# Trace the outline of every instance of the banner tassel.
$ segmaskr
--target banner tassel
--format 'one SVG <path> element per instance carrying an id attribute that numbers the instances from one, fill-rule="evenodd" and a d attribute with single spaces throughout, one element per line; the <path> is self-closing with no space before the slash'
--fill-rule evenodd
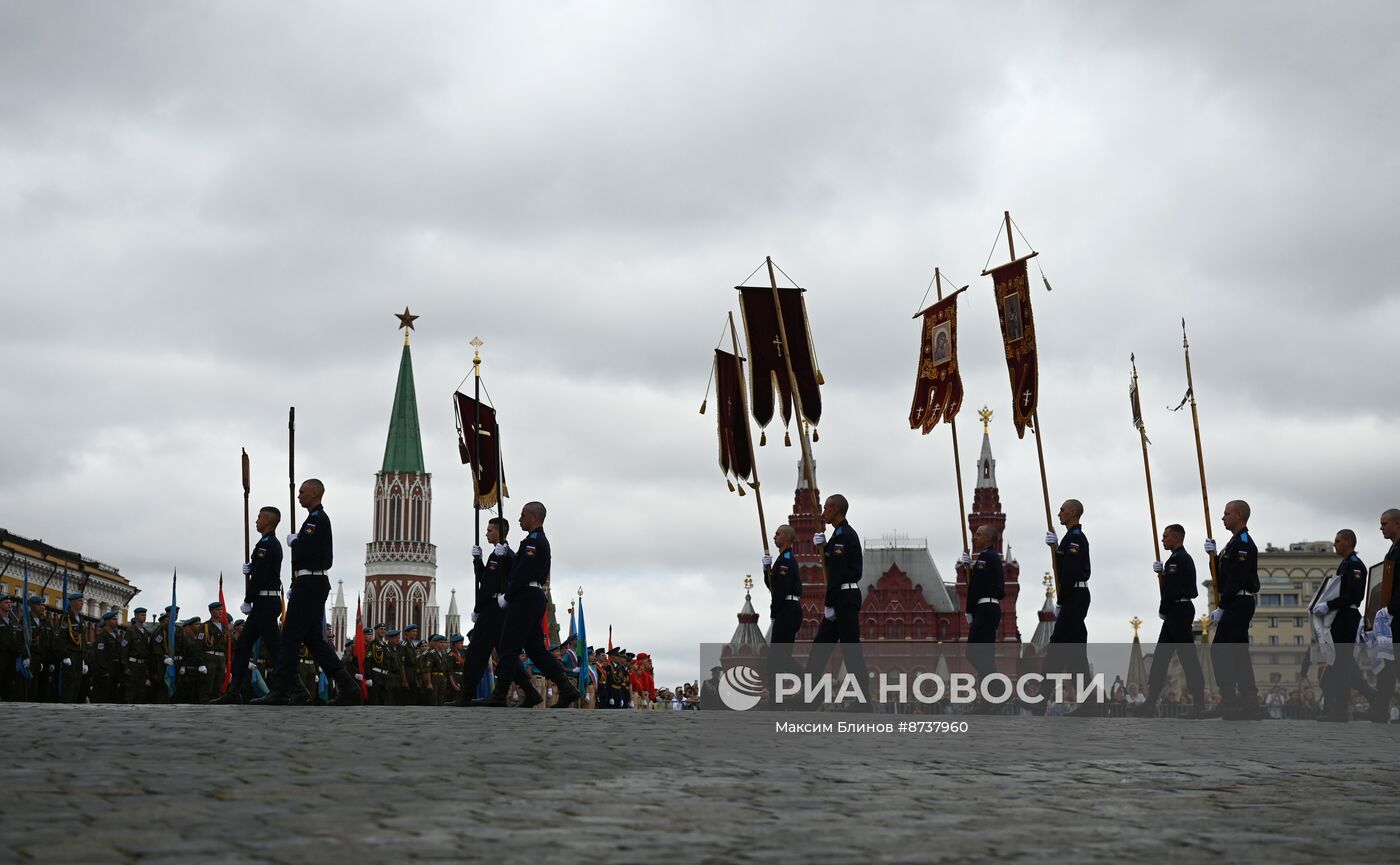
<path id="1" fill-rule="evenodd" d="M 819 431 L 814 426 L 812 440 L 814 444 L 820 441 Z"/>
<path id="2" fill-rule="evenodd" d="M 742 497 L 746 496 L 744 489 L 742 484 L 740 484 L 737 491 L 739 496 Z"/>
<path id="3" fill-rule="evenodd" d="M 816 374 L 816 383 L 820 386 L 824 386 L 825 383 L 824 378 L 820 369 L 817 369 Z"/>
<path id="4" fill-rule="evenodd" d="M 726 483 L 730 492 L 732 493 L 735 492 L 735 487 L 733 483 L 726 477 Z"/>
<path id="5" fill-rule="evenodd" d="M 761 447 L 766 446 L 766 430 L 762 430 L 761 433 L 759 445 Z"/>
<path id="6" fill-rule="evenodd" d="M 707 398 L 702 401 L 702 404 L 699 410 L 699 414 L 704 415 L 706 412 L 707 402 Z"/>
<path id="7" fill-rule="evenodd" d="M 791 447 L 790 433 L 785 429 L 784 447 Z"/>

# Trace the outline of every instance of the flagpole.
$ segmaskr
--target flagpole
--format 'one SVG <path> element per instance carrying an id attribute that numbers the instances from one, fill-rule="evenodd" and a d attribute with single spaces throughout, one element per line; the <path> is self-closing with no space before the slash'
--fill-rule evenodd
<path id="1" fill-rule="evenodd" d="M 781 348 L 792 395 L 794 412 L 796 417 L 802 454 L 804 474 L 817 514 L 821 514 L 821 502 L 817 501 L 817 489 L 810 448 L 797 378 L 793 369 L 790 347 L 786 331 L 781 300 L 771 256 L 767 256 L 766 261 L 775 309 Z M 816 545 L 816 551 L 823 575 L 823 584 L 827 583 L 829 579 L 823 545 Z M 824 523 L 819 530 L 824 530 Z"/>
<path id="2" fill-rule="evenodd" d="M 761 498 L 761 490 L 756 457 L 752 462 L 752 482 L 749 486 L 754 492 L 758 514 L 763 551 L 765 556 L 770 554 L 769 540 L 766 528 L 766 520 Z M 745 392 L 744 378 L 733 315 L 731 310 L 728 314 L 728 324 L 739 377 L 739 385 L 742 398 Z M 746 435 L 750 443 L 750 452 L 752 453 L 752 440 L 749 424 L 748 405 L 741 406 Z"/>
<path id="3" fill-rule="evenodd" d="M 959 447 L 955 417 L 947 417 L 951 433 L 955 470 L 955 480 L 957 488 L 959 507 L 959 521 L 964 553 L 970 553 L 970 544 L 968 530 L 965 497 L 961 473 Z M 940 268 L 935 266 L 935 282 L 938 301 L 943 299 Z"/>
<path id="4" fill-rule="evenodd" d="M 1201 488 L 1205 521 L 1205 536 L 1208 541 L 1213 540 L 1211 519 L 1197 405 L 1195 398 L 1191 363 L 1185 322 L 1182 318 L 1183 347 L 1188 385 L 1188 398 L 1190 403 Z M 1219 606 L 1218 554 L 1209 553 L 1208 558 L 1211 574 L 1212 605 Z"/>
<path id="5" fill-rule="evenodd" d="M 1148 451 L 1148 440 L 1145 430 L 1145 424 L 1142 420 L 1140 410 L 1140 393 L 1138 383 L 1138 376 L 1135 364 L 1135 355 L 1129 355 L 1132 366 L 1132 387 L 1134 418 L 1139 434 L 1145 475 L 1154 550 L 1154 561 L 1161 561 L 1161 553 Z M 1163 580 L 1163 574 L 1158 574 L 1159 585 Z"/>
<path id="6" fill-rule="evenodd" d="M 241 462 L 244 513 L 243 527 L 244 563 L 249 563 L 251 559 L 250 552 L 250 538 L 249 534 L 250 514 L 250 464 L 246 449 L 242 449 Z M 245 595 L 247 591 L 249 578 L 245 575 Z"/>
<path id="7" fill-rule="evenodd" d="M 296 507 L 296 490 L 294 465 L 295 445 L 295 409 L 293 405 L 289 410 L 288 431 L 289 439 L 288 455 L 289 465 L 289 527 L 292 533 L 297 532 L 296 525 L 297 514 Z"/>
<path id="8" fill-rule="evenodd" d="M 480 480 L 484 469 L 482 465 L 480 445 L 480 399 L 481 389 L 480 374 L 481 360 L 478 347 L 483 344 L 478 338 L 474 337 L 471 344 L 475 345 L 473 363 L 474 391 L 474 458 L 473 473 L 474 537 L 474 545 L 480 547 Z"/>

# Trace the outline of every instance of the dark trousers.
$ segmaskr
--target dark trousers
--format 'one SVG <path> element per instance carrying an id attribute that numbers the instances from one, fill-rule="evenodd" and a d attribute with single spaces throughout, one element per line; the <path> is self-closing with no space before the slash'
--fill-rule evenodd
<path id="1" fill-rule="evenodd" d="M 800 602 L 784 600 L 778 603 L 771 611 L 772 626 L 768 660 L 770 699 L 776 699 L 776 678 L 779 673 L 787 673 L 801 675 L 802 669 L 793 661 L 792 648 L 802 624 L 802 611 Z"/>
<path id="2" fill-rule="evenodd" d="M 281 686 L 294 689 L 298 680 L 297 669 L 300 650 L 304 644 L 315 661 L 330 678 L 343 671 L 343 663 L 325 640 L 323 621 L 326 600 L 329 594 L 329 581 L 326 575 L 307 575 L 300 577 L 294 577 L 283 626 L 274 677 Z"/>
<path id="3" fill-rule="evenodd" d="M 504 681 L 507 685 L 512 681 L 524 688 L 531 683 L 519 659 L 522 647 L 530 660 L 543 676 L 559 685 L 562 695 L 576 690 L 559 661 L 547 649 L 541 623 L 547 604 L 545 593 L 539 588 L 529 588 L 510 600 L 506 608 L 497 651 L 500 663 L 497 672 L 498 681 Z"/>
<path id="4" fill-rule="evenodd" d="M 0 701 L 17 701 L 17 693 L 20 689 L 22 677 L 18 672 L 16 662 L 20 656 L 11 651 L 0 652 Z"/>
<path id="5" fill-rule="evenodd" d="M 972 621 L 968 635 L 966 655 L 969 662 L 981 679 L 996 672 L 995 645 L 1002 617 L 1001 603 L 982 603 L 975 606 L 972 612 Z"/>
<path id="6" fill-rule="evenodd" d="M 487 608 L 480 612 L 471 632 L 464 660 L 464 670 L 462 679 L 463 691 L 468 699 L 473 699 L 486 672 L 492 652 L 499 643 L 504 625 L 505 611 L 500 609 L 493 596 Z M 508 680 L 525 683 L 528 679 L 516 651 L 515 659 L 502 659 L 501 664 L 512 663 L 519 668 Z"/>
<path id="7" fill-rule="evenodd" d="M 1221 691 L 1223 705 L 1252 708 L 1257 707 L 1257 689 L 1249 649 L 1249 629 L 1255 609 L 1255 598 L 1238 596 L 1226 602 L 1212 642 L 1211 659 Z"/>
<path id="8" fill-rule="evenodd" d="M 1322 684 L 1325 712 L 1332 717 L 1350 717 L 1351 690 L 1358 682 L 1365 683 L 1355 659 L 1354 646 L 1360 615 L 1359 610 L 1347 608 L 1336 611 L 1330 631 L 1335 650 L 1335 660 L 1328 670 Z"/>
<path id="9" fill-rule="evenodd" d="M 1194 620 L 1194 605 L 1189 603 L 1172 602 L 1161 627 L 1149 676 L 1147 700 L 1146 705 L 1150 707 L 1155 705 L 1165 684 L 1170 662 L 1175 655 L 1182 668 L 1188 689 L 1195 699 L 1197 711 L 1203 709 L 1204 679 L 1191 628 Z"/>
<path id="10" fill-rule="evenodd" d="M 1391 702 L 1394 696 L 1398 677 L 1396 673 L 1400 673 L 1400 661 L 1388 661 L 1377 675 L 1377 698 L 1371 702 L 1371 714 L 1372 718 L 1388 719 Z"/>
<path id="11" fill-rule="evenodd" d="M 274 668 L 281 639 L 278 628 L 278 619 L 280 612 L 280 602 L 274 607 L 260 608 L 260 604 L 255 604 L 253 610 L 248 616 L 238 638 L 235 642 L 229 686 L 230 690 L 239 690 L 243 682 L 250 678 L 249 664 L 252 658 L 253 647 L 260 640 L 268 647 Z"/>
<path id="12" fill-rule="evenodd" d="M 869 678 L 860 643 L 859 613 L 859 591 L 849 590 L 841 594 L 853 594 L 857 597 L 853 602 L 838 598 L 834 619 L 823 619 L 818 629 L 805 671 L 815 680 L 825 673 L 835 643 L 844 643 L 843 656 L 847 673 L 854 676 L 862 694 L 868 693 Z M 840 692 L 841 683 L 837 682 L 833 695 Z"/>
<path id="13" fill-rule="evenodd" d="M 1042 672 L 1045 676 L 1061 673 L 1079 674 L 1087 678 L 1091 671 L 1087 654 L 1087 628 L 1085 620 L 1092 599 L 1088 588 L 1073 588 L 1062 594 L 1060 614 L 1057 618 L 1045 655 Z M 1073 694 L 1073 690 L 1066 689 L 1066 694 Z M 1072 678 L 1070 684 L 1075 684 Z"/>

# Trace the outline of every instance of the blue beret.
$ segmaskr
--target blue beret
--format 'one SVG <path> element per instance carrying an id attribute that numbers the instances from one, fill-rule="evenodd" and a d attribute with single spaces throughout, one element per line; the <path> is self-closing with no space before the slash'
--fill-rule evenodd
<path id="1" fill-rule="evenodd" d="M 41 595 L 34 595 L 29 598 L 28 602 L 30 605 L 41 604 L 46 604 L 45 598 Z"/>
<path id="2" fill-rule="evenodd" d="M 187 625 L 200 624 L 202 620 L 197 615 L 186 620 L 184 624 Z"/>
<path id="3" fill-rule="evenodd" d="M 115 611 L 109 611 L 101 616 L 101 620 L 103 622 L 115 619 L 118 617 L 118 613 Z"/>
<path id="4" fill-rule="evenodd" d="M 232 625 L 236 627 L 245 624 L 245 620 L 240 619 L 234 621 Z"/>
<path id="5" fill-rule="evenodd" d="M 178 612 L 179 610 L 178 606 L 170 605 L 163 610 L 168 614 L 172 612 Z"/>
<path id="6" fill-rule="evenodd" d="M 387 631 L 386 637 L 400 636 L 400 631 L 397 629 L 391 629 Z"/>
<path id="7" fill-rule="evenodd" d="M 211 602 L 208 606 L 208 610 L 213 610 L 218 609 L 223 607 L 223 604 L 217 601 Z"/>
<path id="8" fill-rule="evenodd" d="M 70 603 L 77 600 L 82 600 L 84 596 L 81 592 L 75 592 L 68 595 L 67 599 Z"/>
<path id="9" fill-rule="evenodd" d="M 374 625 L 372 629 L 387 628 L 386 624 L 381 622 Z"/>
<path id="10" fill-rule="evenodd" d="M 402 630 L 405 633 L 412 630 L 418 630 L 419 626 L 415 623 L 409 623 L 404 626 Z"/>
<path id="11" fill-rule="evenodd" d="M 441 634 L 433 634 L 429 636 L 429 641 L 437 641 L 444 640 L 447 638 Z"/>
<path id="12" fill-rule="evenodd" d="M 353 645 L 355 641 L 353 638 L 345 640 L 345 647 L 349 647 Z"/>
<path id="13" fill-rule="evenodd" d="M 465 638 L 460 634 L 456 634 L 451 637 L 451 643 L 455 644 L 465 642 Z"/>
<path id="14" fill-rule="evenodd" d="M 148 612 L 146 608 L 142 607 L 137 607 L 133 612 L 133 614 L 139 614 Z"/>

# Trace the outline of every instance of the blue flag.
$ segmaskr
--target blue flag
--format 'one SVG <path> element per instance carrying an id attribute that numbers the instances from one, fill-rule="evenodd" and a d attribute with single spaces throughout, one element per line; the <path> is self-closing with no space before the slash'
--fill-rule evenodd
<path id="1" fill-rule="evenodd" d="M 258 667 L 254 665 L 251 670 L 251 682 L 253 690 L 256 696 L 260 697 L 265 696 L 271 691 Z M 259 654 L 261 639 L 257 640 L 252 648 L 250 657 L 256 658 Z"/>
<path id="2" fill-rule="evenodd" d="M 32 672 L 30 668 L 32 634 L 31 629 L 29 599 L 30 595 L 29 588 L 29 579 L 27 571 L 27 564 L 23 568 L 23 606 L 21 613 L 23 624 L 24 652 L 23 658 L 17 658 L 16 662 L 18 672 L 27 680 L 32 680 Z"/>
<path id="3" fill-rule="evenodd" d="M 176 589 L 178 572 L 176 568 L 172 576 L 172 591 L 170 611 L 167 617 L 167 656 L 173 662 L 165 667 L 165 682 L 169 695 L 173 697 L 176 690 L 177 673 L 173 661 L 175 654 L 175 647 L 176 619 L 178 612 Z"/>
<path id="4" fill-rule="evenodd" d="M 579 659 L 579 688 L 580 692 L 586 692 L 586 688 L 591 678 L 590 671 L 590 660 L 587 656 L 586 628 L 583 607 L 582 596 L 580 595 L 578 603 L 576 647 L 576 653 Z"/>

